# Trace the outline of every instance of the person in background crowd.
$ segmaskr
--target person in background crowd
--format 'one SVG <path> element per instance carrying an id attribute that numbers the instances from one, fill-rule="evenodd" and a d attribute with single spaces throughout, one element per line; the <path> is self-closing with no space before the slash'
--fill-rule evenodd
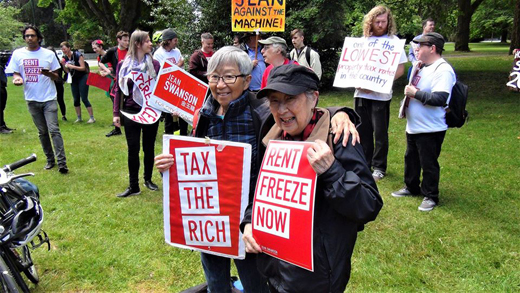
<path id="1" fill-rule="evenodd" d="M 435 28 L 435 22 L 432 18 L 428 18 L 422 22 L 422 26 L 423 30 L 422 34 L 416 36 L 414 39 L 420 37 L 425 34 L 427 33 L 434 32 Z M 418 48 L 414 42 L 411 42 L 410 45 L 408 56 L 408 60 L 413 63 L 418 61 L 416 57 L 415 52 Z"/>
<path id="2" fill-rule="evenodd" d="M 66 114 L 66 105 L 64 99 L 64 88 L 63 67 L 60 63 L 60 69 L 58 70 L 58 74 L 59 78 L 58 79 L 54 81 L 56 87 L 57 93 L 57 101 L 62 115 L 62 119 L 63 121 L 67 121 Z M 49 46 L 48 49 L 55 53 L 56 59 L 60 62 L 60 61 L 58 56 L 54 48 L 55 47 Z"/>
<path id="3" fill-rule="evenodd" d="M 288 49 L 286 41 L 280 37 L 274 36 L 264 40 L 260 40 L 259 43 L 263 45 L 261 52 L 264 58 L 265 63 L 271 64 L 266 68 L 263 74 L 262 79 L 261 88 L 264 88 L 267 84 L 268 77 L 271 70 L 276 67 L 281 65 L 285 65 L 291 63 L 299 64 L 298 62 L 290 60 L 286 57 L 287 55 L 287 49 Z"/>
<path id="4" fill-rule="evenodd" d="M 162 31 L 162 41 L 161 46 L 157 49 L 153 55 L 153 58 L 159 62 L 163 66 L 165 61 L 167 60 L 171 63 L 180 67 L 183 68 L 184 64 L 184 59 L 182 56 L 181 51 L 177 48 L 178 40 L 177 34 L 171 29 L 169 28 Z M 164 119 L 165 123 L 165 134 L 173 134 L 176 129 L 180 129 L 180 135 L 188 135 L 188 123 L 179 117 L 175 117 L 175 122 L 173 116 L 165 113 Z"/>
<path id="5" fill-rule="evenodd" d="M 113 122 L 115 126 L 120 127 L 124 125 L 128 151 L 129 186 L 125 191 L 117 195 L 117 197 L 125 197 L 140 194 L 139 179 L 140 159 L 139 159 L 141 135 L 142 133 L 142 146 L 144 155 L 143 159 L 144 169 L 144 185 L 149 189 L 153 191 L 158 191 L 158 186 L 152 182 L 152 177 L 155 152 L 155 143 L 159 121 L 152 124 L 142 124 L 120 115 L 123 109 L 126 113 L 135 114 L 141 112 L 141 107 L 136 101 L 136 99 L 142 99 L 140 91 L 128 76 L 131 71 L 135 71 L 147 73 L 149 77 L 156 79 L 160 68 L 159 62 L 153 59 L 151 53 L 153 45 L 147 32 L 136 30 L 131 34 L 129 50 L 124 60 L 118 64 L 116 72 L 116 87 L 113 112 Z"/>
<path id="6" fill-rule="evenodd" d="M 291 37 L 294 48 L 290 53 L 290 59 L 298 62 L 300 65 L 305 66 L 311 68 L 315 72 L 319 79 L 321 79 L 322 73 L 320 58 L 319 54 L 314 50 L 308 46 L 304 45 L 304 34 L 303 30 L 299 29 L 294 29 L 291 33 Z"/>
<path id="7" fill-rule="evenodd" d="M 306 155 L 311 166 L 318 176 L 316 190 L 313 230 L 313 272 L 307 270 L 265 254 L 258 254 L 257 259 L 257 267 L 261 274 L 268 278 L 271 292 L 344 292 L 350 276 L 351 260 L 358 232 L 363 230 L 365 224 L 375 219 L 384 204 L 364 157 L 362 147 L 348 142 L 345 147 L 339 143 L 333 143 L 331 117 L 334 113 L 329 110 L 317 107 L 319 96 L 318 88 L 319 79 L 312 69 L 294 64 L 278 66 L 272 70 L 266 86 L 256 95 L 259 99 L 267 97 L 271 114 L 259 133 L 266 133 L 258 147 L 261 158 L 270 140 L 284 140 L 313 142 Z M 263 251 L 252 235 L 252 203 L 246 210 L 241 226 L 243 230 L 243 239 L 248 253 L 259 253 Z M 292 121 L 287 121 L 290 116 Z"/>
<path id="8" fill-rule="evenodd" d="M 80 98 L 87 110 L 90 117 L 87 123 L 95 123 L 95 119 L 93 114 L 93 110 L 88 98 L 89 88 L 87 84 L 88 74 L 88 66 L 82 54 L 78 51 L 72 51 L 69 42 L 62 42 L 60 45 L 63 52 L 63 56 L 61 63 L 66 73 L 71 75 L 72 77 L 71 89 L 73 97 L 75 110 L 77 115 L 76 123 L 82 122 Z"/>
<path id="9" fill-rule="evenodd" d="M 94 40 L 91 44 L 93 51 L 96 53 L 97 57 L 98 67 L 99 73 L 101 76 L 110 78 L 112 80 L 111 83 L 110 87 L 111 89 L 114 83 L 114 78 L 112 74 L 111 66 L 113 66 L 109 63 L 101 65 L 101 58 L 107 53 L 104 49 L 104 44 L 102 40 L 98 39 Z M 106 94 L 106 96 L 110 98 L 110 92 L 108 91 L 104 93 Z"/>
<path id="10" fill-rule="evenodd" d="M 6 106 L 8 96 L 7 89 L 7 77 L 4 68 L 5 64 L 1 63 L 3 64 L 0 64 L 0 134 L 9 134 L 13 132 L 13 129 L 10 128 L 6 126 L 5 120 L 4 113 Z"/>
<path id="11" fill-rule="evenodd" d="M 108 69 L 111 73 L 112 76 L 115 76 L 115 71 L 117 67 L 118 63 L 124 59 L 128 51 L 129 39 L 129 33 L 124 31 L 119 31 L 116 36 L 117 41 L 118 45 L 107 50 L 105 55 L 101 59 L 99 64 L 100 70 L 105 71 Z M 121 135 L 121 128 L 114 125 L 114 129 L 105 135 L 109 137 L 117 135 Z M 112 86 L 110 96 L 113 103 L 114 101 L 115 91 L 117 82 L 114 82 L 114 85 Z M 108 68 L 103 65 L 109 63 L 111 64 L 111 68 Z"/>
<path id="12" fill-rule="evenodd" d="M 213 51 L 214 40 L 213 36 L 209 33 L 203 33 L 201 36 L 201 41 L 202 45 L 201 49 L 195 50 L 193 54 L 191 55 L 189 63 L 189 72 L 200 80 L 205 83 L 209 83 L 206 76 L 207 71 L 208 63 L 214 52 Z"/>
<path id="13" fill-rule="evenodd" d="M 152 52 L 152 55 L 155 54 L 156 50 L 160 48 L 161 47 L 162 39 L 162 35 L 163 31 L 162 30 L 160 31 L 156 31 L 152 36 L 152 41 L 154 45 Z"/>
<path id="14" fill-rule="evenodd" d="M 249 56 L 251 60 L 253 65 L 253 69 L 251 74 L 252 78 L 250 83 L 249 90 L 253 92 L 257 92 L 261 89 L 262 77 L 265 70 L 266 66 L 262 52 L 261 54 L 262 47 L 257 44 L 256 38 L 255 34 L 251 33 L 245 33 L 242 38 L 244 45 L 244 50 Z M 259 35 L 259 39 L 261 40 L 261 35 Z"/>
<path id="15" fill-rule="evenodd" d="M 234 34 L 233 41 L 233 46 L 238 47 L 240 47 L 241 43 L 240 41 L 240 37 L 237 33 L 235 36 Z"/>
<path id="16" fill-rule="evenodd" d="M 449 102 L 451 95 L 452 89 L 456 82 L 456 77 L 452 67 L 441 57 L 445 41 L 442 35 L 432 32 L 414 38 L 413 42 L 418 44 L 416 54 L 417 62 L 421 62 L 417 73 L 413 79 L 412 84 L 405 87 L 404 95 L 411 99 L 405 110 L 407 122 L 406 131 L 407 147 L 404 158 L 404 179 L 405 187 L 391 194 L 395 197 L 403 197 L 421 194 L 424 198 L 418 209 L 422 211 L 430 211 L 439 204 L 439 192 L 440 168 L 438 160 L 445 135 L 448 128 L 445 117 L 446 113 L 444 108 Z M 422 184 L 421 181 L 421 168 L 422 170 Z"/>
<path id="17" fill-rule="evenodd" d="M 16 86 L 24 86 L 24 94 L 28 109 L 32 117 L 34 123 L 38 130 L 40 140 L 47 162 L 43 169 L 48 170 L 52 169 L 56 164 L 55 160 L 57 157 L 59 172 L 65 175 L 69 171 L 66 161 L 66 155 L 57 117 L 58 107 L 56 100 L 56 88 L 53 81 L 59 78 L 57 72 L 60 68 L 60 64 L 52 51 L 40 47 L 43 37 L 39 29 L 33 26 L 27 26 L 23 29 L 22 34 L 27 46 L 14 51 L 8 66 L 6 72 L 13 73 L 13 84 Z"/>
<path id="18" fill-rule="evenodd" d="M 390 116 L 390 105 L 392 93 L 387 94 L 373 91 L 357 87 L 354 96 L 355 111 L 361 116 L 361 124 L 358 129 L 367 162 L 369 167 L 373 168 L 373 176 L 376 182 L 386 177 L 388 151 L 389 147 L 388 136 L 388 131 Z M 379 43 L 383 43 L 384 39 L 398 39 L 395 35 L 396 30 L 396 26 L 391 10 L 385 6 L 381 5 L 373 8 L 364 18 L 363 31 L 364 37 L 373 40 L 379 40 Z M 402 49 L 399 62 L 394 79 L 397 79 L 404 74 L 404 65 L 407 61 L 404 49 Z"/>

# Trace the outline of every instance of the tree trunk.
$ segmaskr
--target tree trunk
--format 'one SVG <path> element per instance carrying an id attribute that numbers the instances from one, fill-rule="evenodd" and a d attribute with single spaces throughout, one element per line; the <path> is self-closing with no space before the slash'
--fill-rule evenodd
<path id="1" fill-rule="evenodd" d="M 503 28 L 501 34 L 501 43 L 507 43 L 508 30 L 507 28 Z"/>
<path id="2" fill-rule="evenodd" d="M 458 7 L 459 13 L 457 21 L 457 31 L 455 41 L 455 51 L 469 51 L 469 47 L 470 25 L 472 16 L 475 11 L 482 2 L 484 0 L 477 0 L 473 3 L 471 3 L 471 0 L 458 0 Z"/>
<path id="3" fill-rule="evenodd" d="M 516 0 L 515 10 L 514 17 L 513 28 L 511 38 L 511 43 L 509 51 L 509 54 L 512 54 L 513 50 L 516 49 L 520 49 L 520 23 L 519 25 L 520 19 L 520 0 Z"/>

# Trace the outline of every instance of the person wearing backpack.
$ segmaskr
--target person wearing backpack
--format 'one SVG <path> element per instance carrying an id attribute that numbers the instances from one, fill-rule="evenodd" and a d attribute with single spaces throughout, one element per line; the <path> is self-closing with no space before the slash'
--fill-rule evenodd
<path id="1" fill-rule="evenodd" d="M 322 72 L 321 63 L 319 54 L 314 50 L 308 46 L 304 45 L 304 34 L 303 30 L 299 29 L 294 29 L 291 33 L 291 37 L 294 48 L 290 53 L 290 59 L 296 61 L 301 65 L 312 69 L 316 74 L 321 81 Z"/>
<path id="2" fill-rule="evenodd" d="M 391 194 L 395 197 L 404 197 L 418 195 L 425 197 L 418 208 L 421 211 L 430 211 L 439 204 L 439 190 L 440 170 L 438 159 L 447 128 L 445 107 L 449 102 L 453 87 L 456 82 L 456 77 L 452 67 L 441 57 L 445 41 L 442 35 L 432 32 L 415 38 L 413 42 L 417 43 L 419 47 L 416 57 L 421 62 L 410 84 L 405 87 L 405 95 L 409 103 L 405 103 L 405 116 L 407 120 L 406 132 L 407 146 L 404 158 L 404 179 L 405 187 Z M 421 169 L 423 178 L 420 182 Z"/>

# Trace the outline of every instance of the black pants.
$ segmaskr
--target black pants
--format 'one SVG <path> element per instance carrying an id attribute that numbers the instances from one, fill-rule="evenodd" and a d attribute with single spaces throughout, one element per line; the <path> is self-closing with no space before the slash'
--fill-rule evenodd
<path id="1" fill-rule="evenodd" d="M 114 102 L 114 96 L 110 95 L 109 95 L 112 102 L 113 104 Z M 119 130 L 120 132 L 120 128 L 114 125 L 114 130 Z M 112 106 L 111 112 L 113 111 L 113 107 Z M 116 84 L 113 85 L 116 86 Z"/>
<path id="2" fill-rule="evenodd" d="M 414 134 L 406 134 L 407 140 L 407 147 L 405 155 L 404 182 L 409 190 L 415 194 L 422 194 L 423 196 L 432 198 L 438 204 L 439 192 L 438 188 L 440 177 L 440 169 L 438 161 L 446 131 L 441 132 Z M 423 177 L 422 184 L 420 180 L 421 168 Z"/>
<path id="3" fill-rule="evenodd" d="M 5 126 L 6 126 L 4 118 L 4 111 L 6 107 L 7 99 L 8 96 L 7 93 L 6 87 L 0 87 L 0 127 Z"/>
<path id="4" fill-rule="evenodd" d="M 173 134 L 176 130 L 180 130 L 180 135 L 186 136 L 188 132 L 188 123 L 181 118 L 179 116 L 178 121 L 179 122 L 174 122 L 173 119 L 172 115 L 169 113 L 165 113 L 164 119 L 165 127 L 165 133 L 168 134 Z"/>
<path id="5" fill-rule="evenodd" d="M 65 117 L 66 115 L 66 106 L 64 100 L 64 87 L 63 82 L 55 82 L 55 84 L 57 92 L 57 100 L 60 110 L 62 116 Z"/>
<path id="6" fill-rule="evenodd" d="M 144 180 L 151 180 L 154 166 L 154 162 L 155 152 L 154 148 L 159 122 L 152 124 L 143 124 L 135 122 L 122 115 L 121 118 L 123 122 L 128 149 L 128 158 L 129 180 L 130 187 L 133 189 L 139 188 L 139 174 L 140 162 L 139 158 L 141 142 L 141 132 L 142 134 L 142 143 L 144 156 L 143 160 L 144 166 Z"/>
<path id="7" fill-rule="evenodd" d="M 388 133 L 390 114 L 390 101 L 379 101 L 359 98 L 355 98 L 355 110 L 358 114 L 360 116 L 361 124 L 358 128 L 359 133 L 366 160 L 370 168 L 386 172 L 387 166 L 387 159 L 389 146 L 388 137 Z"/>

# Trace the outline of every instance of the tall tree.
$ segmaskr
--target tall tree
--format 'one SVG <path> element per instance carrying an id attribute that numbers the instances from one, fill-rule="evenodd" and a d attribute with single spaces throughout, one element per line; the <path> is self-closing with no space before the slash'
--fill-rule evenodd
<path id="1" fill-rule="evenodd" d="M 520 49 L 520 0 L 516 0 L 514 16 L 514 19 L 512 32 L 511 45 L 510 44 L 509 54 L 512 54 L 513 50 L 516 49 Z"/>
<path id="2" fill-rule="evenodd" d="M 23 44 L 24 44 L 23 40 L 21 36 L 20 29 L 24 24 L 19 21 L 15 19 L 20 10 L 13 7 L 11 7 L 0 4 L 0 23 L 3 23 L 0 27 L 0 49 L 13 49 Z"/>
<path id="3" fill-rule="evenodd" d="M 473 14 L 479 6 L 484 0 L 475 0 L 472 4 L 471 0 L 458 0 L 458 10 L 459 14 L 457 20 L 457 31 L 455 41 L 455 51 L 469 51 L 470 27 L 471 21 Z"/>

